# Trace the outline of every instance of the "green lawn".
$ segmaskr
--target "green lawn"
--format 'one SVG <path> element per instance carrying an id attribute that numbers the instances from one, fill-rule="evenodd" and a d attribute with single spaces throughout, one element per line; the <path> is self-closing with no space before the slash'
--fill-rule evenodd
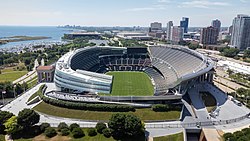
<path id="1" fill-rule="evenodd" d="M 113 77 L 112 91 L 110 95 L 111 96 L 153 96 L 154 89 L 150 79 L 145 73 L 141 72 L 109 72 L 106 74 L 114 76 Z"/>
<path id="2" fill-rule="evenodd" d="M 33 109 L 39 112 L 45 113 L 46 114 L 60 117 L 71 118 L 81 119 L 90 120 L 109 120 L 112 114 L 117 113 L 115 112 L 107 112 L 91 111 L 77 110 L 64 108 L 51 105 L 44 102 L 41 103 L 35 107 Z M 128 112 L 126 113 L 131 113 L 139 117 L 143 120 L 178 120 L 180 115 L 180 111 L 159 112 L 155 112 L 153 111 L 149 108 L 146 108 L 142 109 L 136 109 L 136 111 L 134 112 Z"/>
<path id="3" fill-rule="evenodd" d="M 36 85 L 38 80 L 38 76 L 37 76 L 33 78 L 27 82 L 28 86 L 28 88 L 31 88 Z"/>
<path id="4" fill-rule="evenodd" d="M 2 69 L 1 71 L 0 78 L 0 82 L 10 81 L 11 82 L 23 76 L 28 72 L 25 67 L 24 64 L 21 63 L 19 64 L 18 65 L 14 67 L 10 67 Z M 20 71 L 16 68 L 22 68 L 22 70 Z"/>
<path id="5" fill-rule="evenodd" d="M 154 141 L 183 141 L 184 140 L 183 137 L 183 133 L 182 132 L 180 133 L 171 135 L 158 137 L 153 138 Z"/>

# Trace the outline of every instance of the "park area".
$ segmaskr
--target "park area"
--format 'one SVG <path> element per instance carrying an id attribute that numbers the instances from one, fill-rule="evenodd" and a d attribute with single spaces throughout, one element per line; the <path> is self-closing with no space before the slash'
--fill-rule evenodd
<path id="1" fill-rule="evenodd" d="M 3 69 L 0 70 L 1 71 L 0 76 L 0 82 L 7 82 L 7 81 L 11 82 L 23 76 L 28 72 L 25 66 L 23 66 L 25 65 L 21 63 L 16 66 L 14 67 L 7 67 Z"/>
<path id="2" fill-rule="evenodd" d="M 114 76 L 113 77 L 112 91 L 110 95 L 111 96 L 153 96 L 154 89 L 150 79 L 145 73 L 141 72 L 109 72 L 106 74 Z"/>

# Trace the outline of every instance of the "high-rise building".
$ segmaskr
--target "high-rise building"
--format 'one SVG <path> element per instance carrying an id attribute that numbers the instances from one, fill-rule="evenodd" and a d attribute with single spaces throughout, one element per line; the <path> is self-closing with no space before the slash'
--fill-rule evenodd
<path id="1" fill-rule="evenodd" d="M 168 42 L 171 38 L 170 39 L 171 35 L 171 28 L 173 25 L 173 21 L 169 21 L 167 24 L 166 35 L 166 40 L 168 40 Z"/>
<path id="2" fill-rule="evenodd" d="M 210 26 L 210 27 L 203 28 L 201 29 L 200 44 L 205 45 L 203 46 L 209 45 L 213 45 L 217 44 L 218 34 L 217 36 L 218 32 L 218 29 L 214 27 Z"/>
<path id="3" fill-rule="evenodd" d="M 170 39 L 172 43 L 177 44 L 181 41 L 183 40 L 184 28 L 179 26 L 172 26 L 171 29 L 171 34 Z"/>
<path id="4" fill-rule="evenodd" d="M 221 26 L 221 21 L 217 19 L 215 20 L 213 20 L 211 24 L 211 26 L 217 28 L 218 30 L 218 32 L 220 32 Z"/>
<path id="5" fill-rule="evenodd" d="M 152 23 L 150 25 L 150 31 L 148 32 L 157 32 L 162 31 L 162 23 L 156 22 Z"/>
<path id="6" fill-rule="evenodd" d="M 234 18 L 233 23 L 232 35 L 231 39 L 230 46 L 235 47 L 241 50 L 244 50 L 250 47 L 250 16 L 246 15 L 236 15 L 238 16 Z"/>
<path id="7" fill-rule="evenodd" d="M 185 17 L 184 16 L 180 22 L 180 26 L 183 27 L 184 31 L 184 33 L 187 33 L 188 32 L 189 18 Z"/>
<path id="8" fill-rule="evenodd" d="M 211 24 L 211 26 L 218 29 L 217 31 L 217 35 L 218 37 L 220 32 L 221 26 L 221 21 L 217 19 L 215 20 L 213 20 Z"/>

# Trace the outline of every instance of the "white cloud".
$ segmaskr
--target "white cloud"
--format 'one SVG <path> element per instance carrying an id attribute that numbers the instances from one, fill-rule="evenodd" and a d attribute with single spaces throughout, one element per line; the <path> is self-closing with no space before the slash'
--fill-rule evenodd
<path id="1" fill-rule="evenodd" d="M 250 1 L 248 0 L 239 0 L 243 3 L 246 3 Z"/>
<path id="2" fill-rule="evenodd" d="M 172 1 L 168 0 L 158 0 L 159 3 L 170 3 Z"/>
<path id="3" fill-rule="evenodd" d="M 188 1 L 180 3 L 179 7 L 195 8 L 211 8 L 215 6 L 228 6 L 231 4 L 224 2 L 214 2 L 206 0 L 195 0 L 191 1 Z"/>
<path id="4" fill-rule="evenodd" d="M 163 5 L 157 4 L 159 5 L 154 5 L 151 7 L 140 7 L 127 9 L 124 11 L 131 12 L 146 11 L 150 11 L 161 10 L 165 10 L 166 9 L 165 5 Z"/>

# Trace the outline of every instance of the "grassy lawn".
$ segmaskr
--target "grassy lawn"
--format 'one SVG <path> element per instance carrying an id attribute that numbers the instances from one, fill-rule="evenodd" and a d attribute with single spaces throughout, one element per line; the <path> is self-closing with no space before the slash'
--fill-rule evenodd
<path id="1" fill-rule="evenodd" d="M 28 71 L 27 72 L 26 68 L 23 63 L 18 64 L 17 66 L 13 67 L 8 67 L 1 70 L 0 78 L 0 82 L 10 81 L 11 82 L 21 77 L 27 73 Z M 19 71 L 18 69 L 19 67 Z"/>
<path id="2" fill-rule="evenodd" d="M 37 76 L 33 78 L 27 82 L 28 86 L 28 88 L 31 88 L 37 84 L 38 76 Z"/>
<path id="3" fill-rule="evenodd" d="M 87 111 L 70 109 L 59 107 L 48 104 L 44 102 L 40 103 L 40 104 L 33 108 L 35 110 L 46 114 L 60 117 L 71 118 L 81 119 L 90 120 L 109 120 L 112 114 L 116 113 L 114 112 L 107 112 L 91 111 Z M 134 112 L 128 112 L 126 113 L 131 113 L 139 117 L 143 120 L 175 120 L 179 119 L 180 113 L 180 111 L 159 112 L 155 112 L 150 109 L 151 108 L 147 108 L 145 109 L 136 109 L 136 111 Z"/>
<path id="4" fill-rule="evenodd" d="M 114 76 L 113 81 L 111 96 L 152 96 L 153 94 L 154 89 L 152 84 L 151 81 L 147 75 L 147 74 L 140 72 L 109 72 L 106 74 Z"/>
<path id="5" fill-rule="evenodd" d="M 183 133 L 182 132 L 180 133 L 171 135 L 158 137 L 153 138 L 154 141 L 183 141 L 184 140 L 183 137 Z"/>
<path id="6" fill-rule="evenodd" d="M 202 100 L 203 100 L 208 112 L 210 112 L 215 108 L 217 104 L 216 105 L 216 100 L 213 95 L 210 95 L 212 94 L 205 92 L 200 93 L 202 94 Z"/>
<path id="7" fill-rule="evenodd" d="M 39 95 L 41 92 L 42 86 L 40 86 L 39 90 L 29 97 L 28 101 L 26 102 L 28 102 L 37 96 L 39 96 Z"/>

